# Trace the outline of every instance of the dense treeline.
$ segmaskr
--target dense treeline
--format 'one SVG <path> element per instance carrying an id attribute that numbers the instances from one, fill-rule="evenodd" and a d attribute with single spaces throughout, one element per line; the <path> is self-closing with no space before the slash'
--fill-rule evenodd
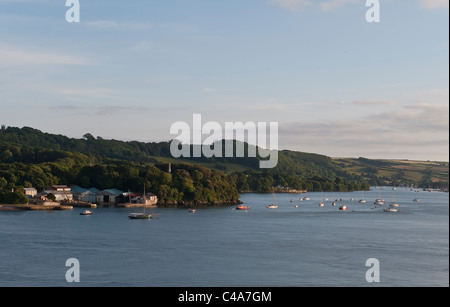
<path id="1" fill-rule="evenodd" d="M 157 143 L 127 142 L 112 140 L 105 140 L 100 137 L 96 138 L 88 133 L 84 135 L 82 139 L 69 138 L 65 136 L 45 133 L 35 129 L 27 127 L 22 128 L 8 127 L 0 132 L 0 143 L 14 145 L 17 147 L 38 147 L 56 151 L 71 152 L 76 152 L 93 157 L 129 160 L 139 162 L 156 162 L 151 156 L 170 156 L 170 144 L 166 142 Z"/>
<path id="2" fill-rule="evenodd" d="M 262 172 L 258 171 L 247 171 L 242 173 L 233 173 L 231 176 L 233 179 L 239 192 L 245 192 L 249 191 L 258 192 L 269 192 L 275 187 L 287 187 L 298 190 L 317 191 L 344 191 L 367 190 L 371 187 L 366 183 L 356 179 L 350 180 L 340 177 L 336 177 L 333 179 L 320 177 L 306 178 L 302 178 L 301 176 L 285 172 L 278 173 L 271 171 L 266 171 Z"/>
<path id="3" fill-rule="evenodd" d="M 170 142 L 156 143 L 128 142 L 113 140 L 107 140 L 87 134 L 81 139 L 75 139 L 60 135 L 49 134 L 27 127 L 21 129 L 8 127 L 0 130 L 0 190 L 10 190 L 17 187 L 33 187 L 40 190 L 55 184 L 76 184 L 86 188 L 95 187 L 99 189 L 114 188 L 125 191 L 129 190 L 139 192 L 143 190 L 144 184 L 147 190 L 157 194 L 161 203 L 191 202 L 195 201 L 213 203 L 233 203 L 239 199 L 238 191 L 269 192 L 276 185 L 300 190 L 319 191 L 348 191 L 368 189 L 366 182 L 359 176 L 347 173 L 330 158 L 322 155 L 287 151 L 279 151 L 279 162 L 276 168 L 268 170 L 259 170 L 259 159 L 250 157 L 238 158 L 201 158 L 194 160 L 179 159 L 179 163 L 172 164 L 172 172 L 168 173 L 168 164 L 161 164 L 158 159 L 170 157 Z M 226 174 L 200 166 L 192 166 L 197 162 L 206 162 L 226 171 L 229 164 L 240 165 L 241 170 Z M 244 144 L 246 154 L 249 146 Z"/>
<path id="4" fill-rule="evenodd" d="M 25 196 L 23 191 L 19 189 L 20 190 L 12 191 L 14 192 L 6 191 L 0 192 L 0 204 L 27 204 L 29 199 Z"/>
<path id="5" fill-rule="evenodd" d="M 73 182 L 83 187 L 96 187 L 100 189 L 104 189 L 113 187 L 125 191 L 130 190 L 143 193 L 144 185 L 146 190 L 155 193 L 162 204 L 179 203 L 183 202 L 216 203 L 236 203 L 239 199 L 239 195 L 234 184 L 228 176 L 201 166 L 195 166 L 187 164 L 176 164 L 172 165 L 172 170 L 169 174 L 167 164 L 147 165 L 130 164 L 122 162 L 114 164 L 86 166 L 81 169 Z"/>

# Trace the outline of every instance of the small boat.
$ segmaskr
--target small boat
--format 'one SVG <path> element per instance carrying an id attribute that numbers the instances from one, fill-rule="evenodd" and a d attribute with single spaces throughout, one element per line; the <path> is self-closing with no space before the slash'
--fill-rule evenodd
<path id="1" fill-rule="evenodd" d="M 145 188 L 145 184 L 144 186 L 144 191 L 143 195 L 144 201 L 143 212 L 141 213 L 132 213 L 127 216 L 131 219 L 152 219 L 155 214 L 146 214 L 146 199 Z"/>
<path id="2" fill-rule="evenodd" d="M 88 210 L 84 210 L 84 211 L 79 214 L 81 215 L 92 215 L 92 211 Z"/>
<path id="3" fill-rule="evenodd" d="M 365 199 L 364 195 L 364 191 L 362 191 L 362 197 L 363 195 L 362 199 L 361 199 L 357 202 L 362 203 L 366 203 L 367 201 Z"/>
<path id="4" fill-rule="evenodd" d="M 251 208 L 248 206 L 238 205 L 240 206 L 236 207 L 236 210 L 247 210 Z"/>
<path id="5" fill-rule="evenodd" d="M 298 208 L 299 206 L 300 205 L 295 205 L 295 208 Z"/>
<path id="6" fill-rule="evenodd" d="M 339 211 L 340 210 L 344 211 L 347 210 L 347 206 L 345 205 L 343 205 L 339 207 Z"/>
<path id="7" fill-rule="evenodd" d="M 395 189 L 396 189 L 394 186 L 393 191 L 393 197 L 392 195 L 393 201 L 389 204 L 389 208 L 394 208 L 399 207 L 399 205 L 396 201 L 396 194 Z"/>
<path id="8" fill-rule="evenodd" d="M 311 199 L 308 197 L 305 197 L 302 199 L 306 201 Z"/>
<path id="9" fill-rule="evenodd" d="M 191 207 L 188 211 L 191 213 L 195 213 L 196 211 L 196 209 L 192 208 Z"/>
<path id="10" fill-rule="evenodd" d="M 374 202 L 375 205 L 384 205 L 384 199 L 376 199 Z"/>
<path id="11" fill-rule="evenodd" d="M 319 205 L 319 207 L 323 207 L 326 205 L 322 202 L 320 202 Z"/>
<path id="12" fill-rule="evenodd" d="M 420 202 L 420 199 L 416 198 L 412 201 L 416 202 Z"/>
<path id="13" fill-rule="evenodd" d="M 272 204 L 271 204 L 266 207 L 270 209 L 274 209 L 278 208 L 278 205 L 275 204 L 274 197 L 274 191 L 272 188 Z"/>
<path id="14" fill-rule="evenodd" d="M 337 204 L 338 203 L 334 202 L 333 201 L 332 206 L 336 206 Z"/>
<path id="15" fill-rule="evenodd" d="M 389 208 L 385 208 L 384 211 L 387 212 L 398 212 L 398 209 L 393 207 L 387 207 Z"/>
<path id="16" fill-rule="evenodd" d="M 127 216 L 131 219 L 152 219 L 154 215 L 153 214 L 137 213 L 132 213 Z"/>

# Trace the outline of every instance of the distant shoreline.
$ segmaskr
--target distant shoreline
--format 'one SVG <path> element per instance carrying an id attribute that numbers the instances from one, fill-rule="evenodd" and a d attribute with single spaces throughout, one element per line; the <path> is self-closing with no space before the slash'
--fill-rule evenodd
<path id="1" fill-rule="evenodd" d="M 52 205 L 41 205 L 23 204 L 19 205 L 9 204 L 0 204 L 0 211 L 42 211 L 63 210 L 72 210 L 73 206 L 62 205 L 58 204 Z"/>

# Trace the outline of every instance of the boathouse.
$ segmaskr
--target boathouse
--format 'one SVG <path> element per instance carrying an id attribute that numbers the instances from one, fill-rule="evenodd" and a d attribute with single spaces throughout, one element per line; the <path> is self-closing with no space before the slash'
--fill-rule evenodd
<path id="1" fill-rule="evenodd" d="M 98 204 L 107 204 L 114 205 L 118 203 L 119 198 L 123 193 L 122 191 L 115 189 L 107 189 L 100 192 L 96 194 L 96 200 Z"/>

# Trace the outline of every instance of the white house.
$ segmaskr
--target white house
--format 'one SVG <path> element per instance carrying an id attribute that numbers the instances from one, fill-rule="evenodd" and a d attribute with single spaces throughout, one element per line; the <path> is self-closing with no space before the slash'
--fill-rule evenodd
<path id="1" fill-rule="evenodd" d="M 55 195 L 56 199 L 56 201 L 73 200 L 73 195 L 69 186 L 63 185 L 53 185 L 53 186 L 49 188 L 44 191 L 45 194 L 49 194 L 51 193 Z"/>
<path id="2" fill-rule="evenodd" d="M 32 198 L 37 195 L 37 190 L 34 188 L 24 188 L 25 194 L 28 198 Z"/>

